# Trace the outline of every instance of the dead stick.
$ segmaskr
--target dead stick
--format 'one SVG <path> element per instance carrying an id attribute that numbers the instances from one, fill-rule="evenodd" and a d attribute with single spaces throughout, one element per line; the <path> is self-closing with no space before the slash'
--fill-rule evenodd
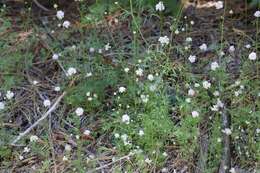
<path id="1" fill-rule="evenodd" d="M 63 92 L 62 95 L 60 95 L 56 101 L 44 115 L 39 119 L 31 126 L 24 131 L 24 132 L 19 134 L 19 136 L 15 138 L 11 144 L 11 145 L 15 145 L 15 143 L 16 143 L 23 137 L 27 134 L 35 127 L 43 120 L 47 117 L 48 117 L 48 115 L 54 111 L 59 103 L 66 94 L 66 92 Z"/>
<path id="2" fill-rule="evenodd" d="M 125 159 L 127 159 L 131 156 L 135 154 L 131 153 L 118 159 L 108 164 L 102 166 L 86 172 L 88 173 L 97 172 L 97 171 L 107 167 L 114 164 L 115 163 L 121 161 Z"/>
<path id="3" fill-rule="evenodd" d="M 230 134 L 223 133 L 223 148 L 222 159 L 220 165 L 219 173 L 228 173 L 230 172 L 231 164 L 231 152 L 230 145 L 231 141 Z M 223 108 L 222 117 L 222 123 L 223 129 L 230 129 L 231 122 L 231 118 L 228 112 L 227 111 L 226 107 Z"/>
<path id="4" fill-rule="evenodd" d="M 51 11 L 45 7 L 36 0 L 33 0 L 33 1 L 37 6 L 43 10 L 49 12 L 47 11 Z"/>

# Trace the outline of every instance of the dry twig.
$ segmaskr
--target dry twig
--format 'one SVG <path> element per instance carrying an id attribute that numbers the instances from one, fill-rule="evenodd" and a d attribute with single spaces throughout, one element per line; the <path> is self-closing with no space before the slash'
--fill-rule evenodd
<path id="1" fill-rule="evenodd" d="M 19 140 L 27 134 L 35 127 L 43 120 L 48 117 L 49 114 L 53 112 L 56 108 L 57 106 L 65 95 L 66 95 L 66 92 L 63 92 L 62 95 L 60 95 L 56 101 L 44 115 L 39 119 L 31 126 L 28 128 L 22 133 L 20 133 L 20 135 L 15 138 L 11 144 L 11 145 L 15 145 Z"/>

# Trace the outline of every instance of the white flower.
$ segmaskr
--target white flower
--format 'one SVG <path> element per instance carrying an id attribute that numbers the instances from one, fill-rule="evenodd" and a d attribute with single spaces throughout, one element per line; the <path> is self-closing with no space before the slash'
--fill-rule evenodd
<path id="1" fill-rule="evenodd" d="M 44 107 L 49 107 L 51 105 L 51 101 L 48 99 L 44 100 L 43 103 Z"/>
<path id="2" fill-rule="evenodd" d="M 14 97 L 14 93 L 11 91 L 7 91 L 6 96 L 7 99 L 9 100 L 13 98 Z"/>
<path id="3" fill-rule="evenodd" d="M 37 137 L 39 136 L 33 135 L 31 136 L 30 137 L 30 142 L 36 142 L 40 139 Z"/>
<path id="4" fill-rule="evenodd" d="M 156 3 L 156 8 L 155 6 L 156 11 L 164 11 L 165 9 L 165 7 L 162 1 L 160 1 L 157 5 Z"/>
<path id="5" fill-rule="evenodd" d="M 25 153 L 29 153 L 30 152 L 30 148 L 28 147 L 24 147 L 23 153 L 24 152 Z"/>
<path id="6" fill-rule="evenodd" d="M 216 62 L 212 62 L 211 65 L 211 70 L 215 71 L 218 67 L 219 69 L 219 64 Z"/>
<path id="7" fill-rule="evenodd" d="M 189 58 L 188 58 L 191 63 L 194 63 L 196 60 L 196 56 L 192 55 L 190 55 Z"/>
<path id="8" fill-rule="evenodd" d="M 186 42 L 192 42 L 192 38 L 191 37 L 187 37 L 186 40 Z"/>
<path id="9" fill-rule="evenodd" d="M 251 47 L 251 45 L 249 44 L 247 44 L 246 43 L 245 48 L 250 49 Z"/>
<path id="10" fill-rule="evenodd" d="M 35 80 L 31 83 L 33 83 L 33 85 L 37 85 L 39 82 Z"/>
<path id="11" fill-rule="evenodd" d="M 119 138 L 121 136 L 117 133 L 114 134 L 115 138 Z"/>
<path id="12" fill-rule="evenodd" d="M 125 113 L 122 117 L 122 122 L 128 124 L 130 123 L 130 117 L 126 114 Z"/>
<path id="13" fill-rule="evenodd" d="M 64 28 L 69 28 L 70 24 L 70 22 L 68 21 L 64 21 L 62 25 Z"/>
<path id="14" fill-rule="evenodd" d="M 177 35 L 180 33 L 178 29 L 176 29 L 174 33 Z"/>
<path id="15" fill-rule="evenodd" d="M 224 103 L 218 98 L 217 102 L 217 106 L 221 108 L 225 107 L 224 106 Z"/>
<path id="16" fill-rule="evenodd" d="M 78 107 L 75 111 L 76 115 L 78 116 L 82 116 L 84 112 L 84 109 L 80 107 Z"/>
<path id="17" fill-rule="evenodd" d="M 136 70 L 136 75 L 139 76 L 143 76 L 143 69 L 139 68 Z"/>
<path id="18" fill-rule="evenodd" d="M 124 70 L 127 74 L 128 73 L 130 69 L 128 68 L 124 68 Z"/>
<path id="19" fill-rule="evenodd" d="M 257 56 L 255 52 L 253 52 L 249 54 L 248 58 L 251 60 L 256 60 Z"/>
<path id="20" fill-rule="evenodd" d="M 5 103 L 4 102 L 0 102 L 0 110 L 6 109 L 5 108 Z"/>
<path id="21" fill-rule="evenodd" d="M 163 173 L 167 173 L 168 171 L 168 169 L 164 167 L 165 168 L 162 168 L 161 172 Z M 174 171 L 174 173 L 175 173 L 175 172 Z"/>
<path id="22" fill-rule="evenodd" d="M 215 3 L 215 8 L 218 9 L 222 9 L 224 6 L 223 1 L 218 1 L 216 2 Z"/>
<path id="23" fill-rule="evenodd" d="M 19 159 L 22 160 L 25 158 L 21 155 L 19 155 Z"/>
<path id="24" fill-rule="evenodd" d="M 93 75 L 92 72 L 88 72 L 86 75 L 86 77 L 91 77 Z"/>
<path id="25" fill-rule="evenodd" d="M 233 14 L 234 13 L 232 9 L 231 11 L 230 9 L 229 14 Z"/>
<path id="26" fill-rule="evenodd" d="M 144 135 L 144 131 L 143 130 L 139 130 L 138 134 L 139 136 L 143 136 Z"/>
<path id="27" fill-rule="evenodd" d="M 126 89 L 125 87 L 119 87 L 119 93 L 123 93 L 127 90 Z"/>
<path id="28" fill-rule="evenodd" d="M 229 51 L 230 53 L 235 51 L 235 47 L 233 45 L 229 47 Z"/>
<path id="29" fill-rule="evenodd" d="M 89 136 L 91 132 L 90 130 L 85 130 L 83 133 L 84 135 Z"/>
<path id="30" fill-rule="evenodd" d="M 184 100 L 188 103 L 192 102 L 191 101 L 191 98 L 187 98 Z"/>
<path id="31" fill-rule="evenodd" d="M 53 54 L 52 59 L 54 60 L 58 60 L 59 56 L 59 54 L 55 54 L 57 53 Z"/>
<path id="32" fill-rule="evenodd" d="M 235 168 L 232 168 L 228 171 L 231 173 L 236 173 L 236 172 Z"/>
<path id="33" fill-rule="evenodd" d="M 196 23 L 194 21 L 190 21 L 190 24 L 193 25 Z"/>
<path id="34" fill-rule="evenodd" d="M 207 51 L 207 45 L 204 43 L 199 47 L 201 51 Z"/>
<path id="35" fill-rule="evenodd" d="M 220 95 L 219 91 L 214 91 L 213 95 L 216 97 Z"/>
<path id="36" fill-rule="evenodd" d="M 200 84 L 199 83 L 195 83 L 194 86 L 196 88 L 200 87 Z"/>
<path id="37" fill-rule="evenodd" d="M 195 91 L 194 90 L 190 88 L 188 91 L 188 95 L 190 96 L 194 96 L 195 95 Z"/>
<path id="38" fill-rule="evenodd" d="M 55 86 L 54 89 L 54 91 L 58 92 L 62 89 L 58 86 Z"/>
<path id="39" fill-rule="evenodd" d="M 148 78 L 149 81 L 153 81 L 154 80 L 154 76 L 151 74 L 149 74 L 147 78 Z"/>
<path id="40" fill-rule="evenodd" d="M 204 88 L 207 89 L 209 89 L 211 87 L 211 83 L 207 81 L 203 81 L 203 83 L 202 83 Z"/>
<path id="41" fill-rule="evenodd" d="M 65 151 L 66 151 L 70 152 L 72 149 L 71 145 L 67 144 L 65 146 Z"/>
<path id="42" fill-rule="evenodd" d="M 150 91 L 152 92 L 156 90 L 157 88 L 158 87 L 154 84 L 155 85 L 150 85 L 149 88 Z"/>
<path id="43" fill-rule="evenodd" d="M 192 117 L 195 118 L 199 116 L 199 115 L 198 111 L 192 111 Z"/>
<path id="44" fill-rule="evenodd" d="M 260 16 L 260 11 L 256 11 L 254 14 L 255 17 L 259 18 Z"/>
<path id="45" fill-rule="evenodd" d="M 162 155 L 165 157 L 167 157 L 169 155 L 165 152 L 164 151 Z"/>
<path id="46" fill-rule="evenodd" d="M 140 96 L 143 103 L 147 103 L 149 100 L 149 95 L 142 95 Z"/>
<path id="47" fill-rule="evenodd" d="M 166 36 L 162 36 L 164 37 L 159 37 L 158 41 L 160 42 L 162 46 L 170 44 L 169 43 L 169 38 Z"/>
<path id="48" fill-rule="evenodd" d="M 109 43 L 108 42 L 105 46 L 105 50 L 108 51 L 111 47 Z"/>
<path id="49" fill-rule="evenodd" d="M 145 161 L 147 164 L 151 164 L 152 162 L 152 160 L 148 158 L 146 158 Z"/>
<path id="50" fill-rule="evenodd" d="M 72 67 L 70 67 L 67 71 L 67 76 L 71 76 L 77 73 L 76 69 Z"/>
<path id="51" fill-rule="evenodd" d="M 128 134 L 123 134 L 122 136 L 121 134 L 121 138 L 123 141 L 127 141 L 128 136 L 126 135 Z"/>
<path id="52" fill-rule="evenodd" d="M 57 10 L 56 17 L 60 20 L 62 20 L 64 17 L 64 12 L 60 10 L 58 12 Z"/>
<path id="53" fill-rule="evenodd" d="M 90 54 L 91 53 L 95 52 L 95 48 L 91 47 L 89 50 Z"/>
<path id="54" fill-rule="evenodd" d="M 63 161 L 68 161 L 68 158 L 65 156 L 63 156 Z"/>
<path id="55" fill-rule="evenodd" d="M 231 135 L 232 133 L 231 129 L 227 128 L 226 128 L 223 130 L 221 131 L 227 135 Z"/>

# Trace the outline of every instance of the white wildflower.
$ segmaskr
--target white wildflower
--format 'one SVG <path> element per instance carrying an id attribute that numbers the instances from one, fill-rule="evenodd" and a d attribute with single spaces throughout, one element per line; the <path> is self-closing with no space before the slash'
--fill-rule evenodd
<path id="1" fill-rule="evenodd" d="M 187 37 L 186 40 L 186 42 L 192 42 L 192 38 L 191 37 Z"/>
<path id="2" fill-rule="evenodd" d="M 192 111 L 192 117 L 195 118 L 199 116 L 199 112 L 197 111 Z"/>
<path id="3" fill-rule="evenodd" d="M 147 78 L 148 78 L 149 81 L 153 81 L 154 80 L 154 76 L 151 74 L 149 74 Z"/>
<path id="4" fill-rule="evenodd" d="M 157 3 L 155 7 L 156 11 L 164 11 L 165 9 L 165 7 L 162 1 L 161 0 L 158 4 Z"/>
<path id="5" fill-rule="evenodd" d="M 195 94 L 195 90 L 194 90 L 190 88 L 188 91 L 188 95 L 190 96 L 194 96 Z"/>
<path id="6" fill-rule="evenodd" d="M 80 107 L 78 107 L 75 111 L 76 115 L 78 116 L 82 116 L 84 112 L 84 109 Z"/>
<path id="7" fill-rule="evenodd" d="M 58 60 L 59 56 L 59 54 L 54 53 L 52 56 L 53 61 L 54 60 Z"/>
<path id="8" fill-rule="evenodd" d="M 56 17 L 60 20 L 62 20 L 64 17 L 64 12 L 60 10 L 58 12 L 57 10 Z"/>
<path id="9" fill-rule="evenodd" d="M 89 136 L 91 132 L 90 130 L 85 130 L 83 133 L 84 135 Z"/>
<path id="10" fill-rule="evenodd" d="M 166 36 L 162 36 L 164 37 L 159 37 L 158 41 L 160 42 L 162 46 L 170 44 L 169 43 L 169 38 Z"/>
<path id="11" fill-rule="evenodd" d="M 0 110 L 6 109 L 5 108 L 5 103 L 4 102 L 0 102 Z"/>
<path id="12" fill-rule="evenodd" d="M 139 130 L 138 134 L 139 136 L 143 136 L 144 135 L 144 131 L 143 130 Z"/>
<path id="13" fill-rule="evenodd" d="M 257 58 L 257 56 L 255 52 L 253 52 L 249 54 L 248 58 L 251 60 L 256 60 Z"/>
<path id="14" fill-rule="evenodd" d="M 211 65 L 211 70 L 215 71 L 218 67 L 219 69 L 219 64 L 216 62 L 212 62 Z"/>
<path id="15" fill-rule="evenodd" d="M 126 92 L 126 88 L 124 87 L 119 87 L 119 93 L 123 93 Z"/>
<path id="16" fill-rule="evenodd" d="M 224 6 L 224 5 L 223 1 L 218 1 L 216 2 L 215 3 L 215 7 L 218 11 L 218 9 L 222 9 Z"/>
<path id="17" fill-rule="evenodd" d="M 9 100 L 13 98 L 14 97 L 14 93 L 11 91 L 7 91 L 6 96 L 7 99 Z"/>
<path id="18" fill-rule="evenodd" d="M 126 67 L 125 69 L 124 67 L 124 71 L 127 73 L 128 73 L 130 69 Z"/>
<path id="19" fill-rule="evenodd" d="M 191 63 L 194 63 L 196 60 L 196 56 L 192 55 L 190 55 L 189 58 L 188 58 Z"/>
<path id="20" fill-rule="evenodd" d="M 71 76 L 77 73 L 77 71 L 74 67 L 70 67 L 67 71 L 67 76 Z"/>
<path id="21" fill-rule="evenodd" d="M 58 86 L 55 86 L 54 89 L 54 91 L 58 92 L 62 89 Z"/>
<path id="22" fill-rule="evenodd" d="M 232 133 L 231 129 L 227 128 L 226 128 L 223 130 L 221 131 L 227 135 L 231 135 Z"/>
<path id="23" fill-rule="evenodd" d="M 71 145 L 67 144 L 65 146 L 65 151 L 70 152 L 72 149 Z"/>
<path id="24" fill-rule="evenodd" d="M 260 16 L 260 11 L 256 11 L 254 14 L 255 17 L 259 18 Z"/>
<path id="25" fill-rule="evenodd" d="M 30 148 L 28 147 L 24 147 L 23 153 L 24 152 L 25 153 L 29 153 L 30 152 Z"/>
<path id="26" fill-rule="evenodd" d="M 105 46 L 105 50 L 107 51 L 111 48 L 110 43 L 107 43 Z"/>
<path id="27" fill-rule="evenodd" d="M 203 83 L 202 83 L 204 88 L 207 89 L 209 89 L 211 87 L 211 83 L 207 81 L 203 81 Z"/>
<path id="28" fill-rule="evenodd" d="M 44 107 L 49 107 L 51 105 L 51 101 L 49 99 L 45 99 L 43 102 Z"/>
<path id="29" fill-rule="evenodd" d="M 39 139 L 39 137 L 35 135 L 31 135 L 33 136 L 30 136 L 30 142 L 37 142 Z"/>
<path id="30" fill-rule="evenodd" d="M 114 134 L 115 138 L 119 138 L 121 136 L 117 133 Z"/>
<path id="31" fill-rule="evenodd" d="M 204 43 L 199 47 L 201 51 L 207 51 L 207 45 Z"/>
<path id="32" fill-rule="evenodd" d="M 251 47 L 251 45 L 249 44 L 247 44 L 246 43 L 245 48 L 250 49 Z"/>
<path id="33" fill-rule="evenodd" d="M 235 48 L 232 44 L 229 48 L 229 52 L 231 53 L 235 51 Z"/>
<path id="34" fill-rule="evenodd" d="M 130 117 L 126 114 L 125 113 L 122 117 L 122 122 L 128 124 L 130 123 Z"/>
<path id="35" fill-rule="evenodd" d="M 143 69 L 139 68 L 136 70 L 136 75 L 139 76 L 143 76 Z"/>
<path id="36" fill-rule="evenodd" d="M 64 28 L 69 28 L 70 26 L 70 22 L 68 21 L 64 21 L 62 25 Z"/>

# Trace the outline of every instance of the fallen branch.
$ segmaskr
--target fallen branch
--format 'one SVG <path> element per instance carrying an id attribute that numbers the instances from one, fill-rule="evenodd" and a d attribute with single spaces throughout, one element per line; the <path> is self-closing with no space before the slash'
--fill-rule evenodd
<path id="1" fill-rule="evenodd" d="M 59 103 L 66 94 L 66 92 L 63 92 L 62 95 L 59 96 L 55 102 L 46 113 L 31 126 L 24 131 L 25 132 L 18 134 L 20 135 L 16 137 L 11 144 L 11 145 L 15 145 L 19 140 L 27 134 L 35 127 L 43 120 L 48 117 L 48 115 L 54 111 Z"/>
<path id="2" fill-rule="evenodd" d="M 47 11 L 51 11 L 38 2 L 38 0 L 33 0 L 33 1 L 37 6 L 43 10 L 49 12 Z"/>
<path id="3" fill-rule="evenodd" d="M 230 147 L 231 139 L 229 134 L 223 133 L 223 148 L 222 157 L 219 170 L 219 173 L 228 173 L 230 172 L 231 164 L 231 151 Z M 227 111 L 226 107 L 223 108 L 222 117 L 222 123 L 223 129 L 230 129 L 231 122 L 231 118 L 228 112 Z"/>
<path id="4" fill-rule="evenodd" d="M 131 153 L 118 159 L 110 163 L 99 167 L 91 170 L 86 172 L 88 173 L 97 172 L 97 171 L 105 168 L 111 165 L 112 165 L 117 162 L 121 161 L 125 159 L 127 159 L 131 156 L 135 154 Z"/>

